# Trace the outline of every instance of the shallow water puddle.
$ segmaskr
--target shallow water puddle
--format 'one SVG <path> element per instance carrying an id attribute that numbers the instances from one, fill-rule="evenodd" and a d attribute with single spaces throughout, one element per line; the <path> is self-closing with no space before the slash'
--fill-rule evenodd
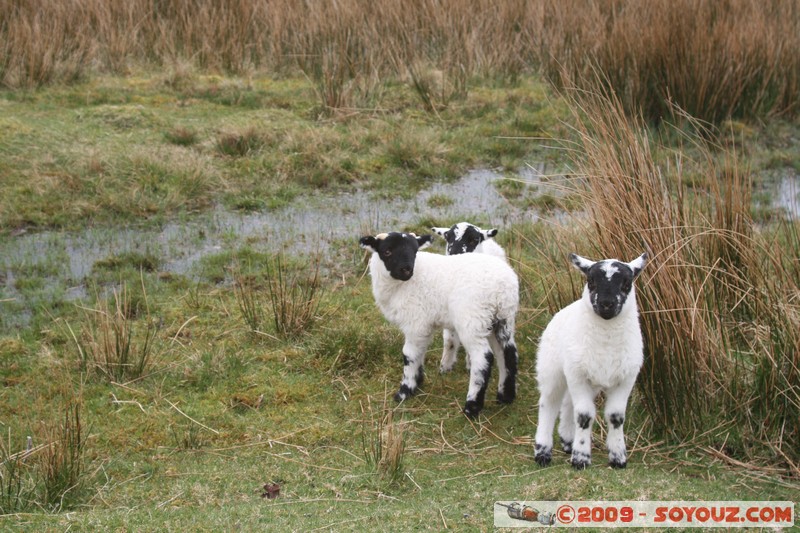
<path id="1" fill-rule="evenodd" d="M 783 177 L 778 184 L 774 195 L 773 206 L 783 210 L 788 218 L 794 220 L 800 219 L 800 175 L 795 174 Z"/>
<path id="2" fill-rule="evenodd" d="M 39 304 L 24 295 L 19 286 L 34 277 L 39 285 L 37 298 L 39 302 L 80 299 L 86 297 L 85 279 L 99 261 L 127 253 L 135 253 L 158 258 L 159 271 L 196 278 L 198 265 L 204 257 L 237 250 L 246 244 L 255 251 L 284 252 L 300 255 L 319 254 L 325 257 L 325 250 L 341 250 L 341 243 L 351 242 L 356 251 L 358 238 L 366 233 L 408 229 L 434 220 L 438 225 L 448 225 L 464 220 L 502 229 L 515 223 L 540 218 L 536 210 L 518 208 L 501 195 L 494 184 L 505 177 L 495 170 L 476 170 L 453 182 L 435 182 L 411 198 L 377 198 L 369 191 L 299 196 L 290 206 L 270 211 L 246 213 L 219 208 L 157 227 L 88 228 L 78 232 L 49 231 L 22 235 L 4 240 L 0 253 L 0 326 L 25 325 L 31 317 L 30 308 Z M 772 206 L 784 211 L 789 219 L 800 219 L 800 175 L 789 175 L 776 183 L 771 190 Z M 534 196 L 545 193 L 561 196 L 572 187 L 562 178 L 544 179 L 538 170 L 526 167 L 513 176 L 527 183 L 523 195 Z"/>
<path id="3" fill-rule="evenodd" d="M 370 232 L 401 230 L 432 220 L 442 225 L 449 225 L 465 219 L 502 228 L 519 221 L 537 219 L 536 211 L 517 209 L 497 191 L 494 182 L 505 178 L 494 170 L 476 170 L 451 183 L 436 182 L 410 199 L 394 198 L 377 198 L 369 192 L 354 192 L 331 195 L 306 195 L 299 197 L 289 207 L 263 212 L 245 213 L 227 210 L 221 207 L 155 228 L 90 228 L 77 232 L 47 231 L 22 235 L 6 240 L 0 255 L 0 312 L 6 314 L 2 301 L 19 303 L 25 300 L 17 284 L 27 276 L 46 280 L 45 297 L 53 299 L 72 299 L 86 297 L 84 279 L 91 273 L 97 262 L 126 253 L 135 253 L 159 258 L 159 271 L 194 277 L 196 267 L 203 257 L 227 251 L 234 251 L 246 244 L 255 250 L 299 254 L 320 253 L 336 242 L 351 240 L 356 249 L 359 237 Z M 526 194 L 536 194 L 555 186 L 555 180 L 545 183 L 534 168 L 520 170 L 519 177 L 529 183 Z M 12 312 L 28 316 L 17 304 Z M 22 315 L 11 321 L 4 322 L 27 322 Z"/>

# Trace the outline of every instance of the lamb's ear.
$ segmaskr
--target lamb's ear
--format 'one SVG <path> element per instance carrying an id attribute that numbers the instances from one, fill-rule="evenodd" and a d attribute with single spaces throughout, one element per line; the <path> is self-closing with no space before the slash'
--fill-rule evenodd
<path id="1" fill-rule="evenodd" d="M 628 263 L 633 272 L 634 279 L 639 276 L 648 261 L 648 254 L 645 252 L 640 256 L 636 259 Z"/>
<path id="2" fill-rule="evenodd" d="M 481 232 L 486 239 L 492 238 L 496 236 L 498 232 L 498 230 L 494 228 L 487 230 L 481 230 Z"/>
<path id="3" fill-rule="evenodd" d="M 360 239 L 359 243 L 361 247 L 375 253 L 378 251 L 378 247 L 379 241 L 386 237 L 386 234 L 380 234 L 376 236 L 365 236 Z"/>
<path id="4" fill-rule="evenodd" d="M 432 227 L 429 229 L 435 233 L 443 237 L 445 236 L 445 233 L 451 228 L 436 227 Z"/>
<path id="5" fill-rule="evenodd" d="M 431 245 L 433 239 L 433 235 L 423 235 L 419 237 L 415 236 L 420 250 L 421 250 Z"/>
<path id="6" fill-rule="evenodd" d="M 589 270 L 596 262 L 589 260 L 578 255 L 572 252 L 569 257 L 572 264 L 578 269 L 582 271 L 584 275 L 587 275 Z"/>

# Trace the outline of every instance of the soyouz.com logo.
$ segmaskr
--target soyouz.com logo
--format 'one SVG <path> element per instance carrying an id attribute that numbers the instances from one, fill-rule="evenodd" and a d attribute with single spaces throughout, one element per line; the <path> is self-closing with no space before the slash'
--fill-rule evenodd
<path id="1" fill-rule="evenodd" d="M 568 526 L 573 527 L 713 527 L 773 527 L 786 528 L 794 525 L 794 502 L 784 501 L 617 501 L 529 501 L 497 501 L 494 506 L 494 527 Z"/>

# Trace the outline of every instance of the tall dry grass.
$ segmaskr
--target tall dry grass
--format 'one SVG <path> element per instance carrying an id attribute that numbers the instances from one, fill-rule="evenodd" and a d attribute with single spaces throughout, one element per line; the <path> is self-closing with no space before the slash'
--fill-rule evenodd
<path id="1" fill-rule="evenodd" d="M 720 159 L 722 147 L 705 145 L 708 135 L 700 132 L 686 137 L 700 156 L 690 161 L 678 151 L 667 164 L 656 164 L 642 118 L 630 119 L 614 92 L 570 91 L 580 142 L 578 166 L 586 184 L 589 232 L 598 257 L 634 258 L 646 249 L 652 258 L 638 286 L 646 348 L 645 364 L 639 381 L 641 396 L 655 430 L 684 440 L 702 435 L 705 443 L 738 460 L 767 460 L 800 475 L 800 263 L 796 260 L 800 223 L 785 221 L 770 229 L 757 226 L 750 217 L 752 187 L 747 172 L 732 152 Z M 711 185 L 708 192 L 687 192 L 686 175 L 697 174 Z"/>
<path id="2" fill-rule="evenodd" d="M 73 505 L 77 500 L 85 474 L 84 466 L 87 438 L 86 430 L 82 424 L 80 399 L 73 399 L 64 409 L 63 423 L 57 420 L 39 423 L 35 431 L 36 439 L 28 436 L 25 448 L 12 454 L 12 435 L 9 427 L 6 442 L 0 441 L 0 512 L 7 515 L 25 512 L 33 507 L 58 512 Z"/>
<path id="3" fill-rule="evenodd" d="M 290 0 L 131 0 L 127 2 L 107 2 L 103 0 L 0 0 L 0 86 L 29 87 L 70 80 L 96 72 L 126 73 L 132 66 L 190 64 L 200 69 L 238 74 L 304 72 L 315 83 L 321 104 L 328 109 L 376 104 L 385 83 L 404 79 L 416 88 L 425 107 L 433 111 L 465 93 L 474 76 L 514 78 L 525 72 L 541 69 L 555 84 L 578 83 L 595 68 L 602 71 L 628 111 L 642 110 L 648 119 L 658 119 L 670 110 L 670 100 L 696 117 L 712 121 L 732 116 L 755 116 L 797 112 L 800 89 L 800 3 L 793 0 L 575 0 L 508 0 L 500 3 L 487 0 L 349 0 L 305 2 Z"/>
<path id="4" fill-rule="evenodd" d="M 594 69 L 603 72 L 607 84 L 614 89 L 628 113 L 642 112 L 650 121 L 668 117 L 673 103 L 697 118 L 713 122 L 730 117 L 750 117 L 797 112 L 800 89 L 800 2 L 778 0 L 622 0 L 562 2 L 550 0 L 542 11 L 541 34 L 537 35 L 543 69 L 554 83 L 581 84 L 593 78 Z"/>
<path id="5" fill-rule="evenodd" d="M 133 302 L 128 288 L 124 284 L 120 290 L 113 289 L 113 305 L 110 298 L 99 299 L 94 308 L 83 308 L 86 320 L 77 334 L 73 330 L 69 324 L 65 322 L 65 329 L 74 343 L 79 370 L 100 376 L 110 381 L 122 382 L 144 376 L 152 365 L 160 326 L 159 321 L 149 315 L 149 308 L 144 319 L 136 320 L 136 316 L 139 311 Z M 147 308 L 147 297 L 144 291 L 143 304 Z"/>

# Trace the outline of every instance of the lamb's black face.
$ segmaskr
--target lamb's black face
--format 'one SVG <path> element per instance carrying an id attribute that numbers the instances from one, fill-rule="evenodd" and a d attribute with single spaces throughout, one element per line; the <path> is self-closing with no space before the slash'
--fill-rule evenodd
<path id="1" fill-rule="evenodd" d="M 360 241 L 360 245 L 378 255 L 392 278 L 402 281 L 407 281 L 413 276 L 414 266 L 417 252 L 431 243 L 432 236 L 428 235 L 418 237 L 411 233 L 390 232 L 392 233 L 363 237 Z"/>
<path id="2" fill-rule="evenodd" d="M 487 238 L 494 237 L 497 233 L 497 229 L 486 230 L 482 230 L 471 224 L 465 222 L 461 222 L 452 226 L 450 229 L 445 231 L 444 228 L 431 228 L 436 232 L 443 236 L 446 241 L 446 255 L 455 255 L 474 252 L 478 245 Z"/>
<path id="3" fill-rule="evenodd" d="M 619 315 L 633 287 L 633 283 L 646 263 L 647 255 L 645 254 L 631 263 L 626 263 L 615 260 L 607 260 L 592 262 L 572 253 L 571 259 L 574 265 L 585 274 L 590 302 L 595 313 L 602 318 L 608 320 Z"/>
<path id="4" fill-rule="evenodd" d="M 620 312 L 631 291 L 634 277 L 631 268 L 626 264 L 616 261 L 602 261 L 595 264 L 586 275 L 588 288 L 593 309 L 597 315 L 607 320 L 616 317 Z"/>

